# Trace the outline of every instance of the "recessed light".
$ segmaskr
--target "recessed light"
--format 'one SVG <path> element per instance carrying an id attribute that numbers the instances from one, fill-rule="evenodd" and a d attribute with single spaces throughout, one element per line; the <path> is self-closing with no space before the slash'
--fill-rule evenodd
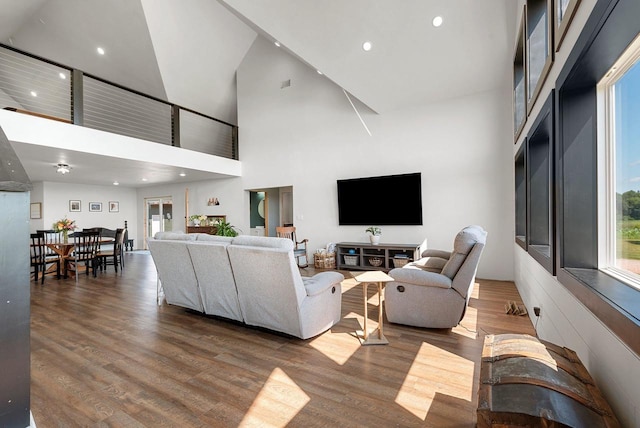
<path id="1" fill-rule="evenodd" d="M 180 173 L 179 176 L 184 177 L 187 175 L 184 173 Z"/>
<path id="2" fill-rule="evenodd" d="M 280 42 L 276 41 L 274 43 L 276 47 L 280 47 L 281 46 Z"/>
<path id="3" fill-rule="evenodd" d="M 319 70 L 317 70 L 317 72 L 319 75 L 323 75 L 323 73 Z"/>
<path id="4" fill-rule="evenodd" d="M 98 47 L 97 49 L 97 53 L 101 55 L 104 55 L 105 53 L 104 49 L 102 47 Z"/>
<path id="5" fill-rule="evenodd" d="M 149 181 L 147 180 L 149 179 L 145 178 L 140 179 L 144 182 Z"/>
<path id="6" fill-rule="evenodd" d="M 372 43 L 368 41 L 365 41 L 362 46 L 363 50 L 368 51 L 370 51 L 372 48 Z"/>
<path id="7" fill-rule="evenodd" d="M 30 92 L 31 96 L 35 97 L 39 96 L 38 95 L 36 91 L 32 91 Z"/>
<path id="8" fill-rule="evenodd" d="M 59 75 L 60 79 L 66 80 L 64 79 L 66 79 L 66 75 L 64 73 L 60 72 Z"/>
<path id="9" fill-rule="evenodd" d="M 434 27 L 438 27 L 442 25 L 443 21 L 443 19 L 441 16 L 437 16 L 433 18 L 432 23 Z"/>
<path id="10" fill-rule="evenodd" d="M 118 186 L 119 184 L 119 182 L 118 181 L 114 181 L 113 184 L 113 185 Z"/>

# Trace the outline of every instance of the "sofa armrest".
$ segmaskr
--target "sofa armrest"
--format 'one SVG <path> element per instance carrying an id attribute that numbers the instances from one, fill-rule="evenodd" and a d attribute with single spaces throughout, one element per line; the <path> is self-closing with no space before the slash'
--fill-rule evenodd
<path id="1" fill-rule="evenodd" d="M 303 282 L 308 296 L 313 296 L 321 294 L 328 289 L 344 280 L 344 276 L 337 272 L 322 272 L 310 277 L 303 277 Z"/>
<path id="2" fill-rule="evenodd" d="M 397 268 L 392 270 L 388 273 L 394 280 L 396 282 L 404 283 L 422 286 L 435 287 L 447 289 L 452 288 L 452 281 L 447 277 L 438 273 L 431 272 L 414 269 L 409 269 Z"/>
<path id="3" fill-rule="evenodd" d="M 442 250 L 432 249 L 425 249 L 421 255 L 421 257 L 436 257 L 441 258 L 447 260 L 451 257 L 451 252 Z"/>

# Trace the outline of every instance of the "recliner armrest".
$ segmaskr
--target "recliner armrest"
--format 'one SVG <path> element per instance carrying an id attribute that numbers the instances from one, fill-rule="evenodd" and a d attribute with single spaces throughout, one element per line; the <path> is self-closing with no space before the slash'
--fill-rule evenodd
<path id="1" fill-rule="evenodd" d="M 396 268 L 391 270 L 388 274 L 395 280 L 393 281 L 404 283 L 422 286 L 435 287 L 447 289 L 452 288 L 452 281 L 447 277 L 438 273 L 413 269 Z"/>
<path id="2" fill-rule="evenodd" d="M 451 252 L 442 250 L 432 249 L 425 249 L 422 254 L 421 257 L 436 257 L 441 258 L 447 260 L 451 257 Z"/>
<path id="3" fill-rule="evenodd" d="M 344 276 L 337 272 L 321 272 L 311 277 L 303 277 L 303 282 L 308 296 L 313 296 L 321 294 L 328 289 L 344 280 Z"/>

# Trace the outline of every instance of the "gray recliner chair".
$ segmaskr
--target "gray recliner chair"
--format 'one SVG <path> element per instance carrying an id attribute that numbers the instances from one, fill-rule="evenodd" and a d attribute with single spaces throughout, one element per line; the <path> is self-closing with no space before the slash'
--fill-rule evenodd
<path id="1" fill-rule="evenodd" d="M 421 259 L 389 272 L 394 281 L 387 283 L 385 293 L 385 311 L 388 322 L 428 328 L 451 328 L 456 326 L 464 316 L 474 285 L 479 260 L 486 242 L 487 233 L 481 226 L 468 226 L 461 230 L 455 238 L 453 252 L 425 249 Z"/>

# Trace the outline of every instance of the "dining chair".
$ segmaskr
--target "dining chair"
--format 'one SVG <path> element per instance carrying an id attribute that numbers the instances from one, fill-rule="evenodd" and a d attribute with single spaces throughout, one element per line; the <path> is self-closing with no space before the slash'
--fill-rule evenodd
<path id="1" fill-rule="evenodd" d="M 294 246 L 294 256 L 296 260 L 298 267 L 303 268 L 308 267 L 308 262 L 307 247 L 308 239 L 304 239 L 301 241 L 296 241 L 296 228 L 293 226 L 279 226 L 275 228 L 277 237 L 285 238 L 293 240 Z M 301 264 L 300 259 L 304 257 L 304 264 Z"/>
<path id="2" fill-rule="evenodd" d="M 115 234 L 113 244 L 111 249 L 103 249 L 99 251 L 97 255 L 98 259 L 98 265 L 100 266 L 100 270 L 105 269 L 107 265 L 113 265 L 117 273 L 118 269 L 119 265 L 122 272 L 124 268 L 123 257 L 124 240 L 125 232 L 124 228 L 117 228 Z"/>
<path id="3" fill-rule="evenodd" d="M 44 283 L 46 268 L 45 257 L 46 247 L 44 241 L 44 234 L 36 232 L 30 234 L 31 243 L 30 244 L 30 265 L 33 269 L 32 274 L 36 283 L 41 277 L 41 284 Z M 58 262 L 57 269 L 58 276 L 60 272 L 60 266 Z"/>
<path id="4" fill-rule="evenodd" d="M 83 264 L 86 275 L 88 275 L 91 268 L 94 277 L 96 277 L 96 270 L 98 261 L 97 256 L 97 248 L 99 232 L 97 231 L 83 231 L 74 233 L 74 243 L 73 256 L 76 282 L 78 281 L 80 264 Z"/>
<path id="5" fill-rule="evenodd" d="M 50 229 L 48 230 L 37 230 L 36 233 L 41 234 L 43 238 L 43 253 L 44 265 L 43 276 L 47 273 L 53 272 L 52 268 L 55 266 L 56 277 L 60 279 L 61 273 L 61 267 L 63 262 L 60 257 L 61 256 L 46 244 L 58 244 L 63 242 L 63 236 L 62 232 L 57 232 L 54 230 Z"/>

